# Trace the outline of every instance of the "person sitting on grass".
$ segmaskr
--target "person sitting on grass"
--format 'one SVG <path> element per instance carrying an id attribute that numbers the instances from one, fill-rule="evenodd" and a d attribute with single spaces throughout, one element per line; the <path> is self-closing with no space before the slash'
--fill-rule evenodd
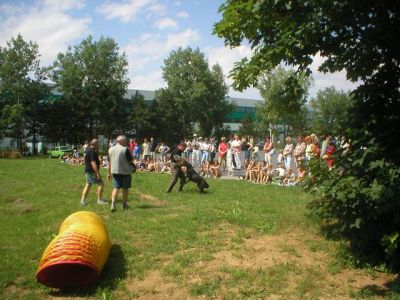
<path id="1" fill-rule="evenodd" d="M 200 170 L 200 174 L 201 176 L 207 178 L 205 177 L 210 177 L 209 162 L 205 160 L 201 162 Z"/>
<path id="2" fill-rule="evenodd" d="M 304 180 L 306 176 L 306 171 L 303 164 L 300 164 L 298 168 L 298 175 L 295 181 L 295 184 L 301 184 Z"/>
<path id="3" fill-rule="evenodd" d="M 266 179 L 267 172 L 268 166 L 266 161 L 262 161 L 260 164 L 259 181 L 260 183 L 264 183 Z"/>
<path id="4" fill-rule="evenodd" d="M 250 171 L 250 181 L 253 182 L 259 182 L 260 179 L 261 163 L 257 163 L 254 159 L 253 161 L 253 167 Z"/>
<path id="5" fill-rule="evenodd" d="M 161 168 L 160 173 L 164 173 L 171 174 L 172 170 L 171 165 L 171 160 L 168 160 L 164 163 L 163 164 Z"/>
<path id="6" fill-rule="evenodd" d="M 245 173 L 245 178 L 244 176 L 243 180 L 247 180 L 251 181 L 252 179 L 252 169 L 254 168 L 255 164 L 255 163 L 252 159 L 247 166 Z"/>
<path id="7" fill-rule="evenodd" d="M 282 181 L 282 185 L 285 186 L 291 186 L 295 184 L 295 182 L 296 178 L 294 173 L 293 173 L 291 168 L 288 168 L 285 175 L 284 179 Z"/>
<path id="8" fill-rule="evenodd" d="M 264 183 L 272 183 L 273 173 L 273 168 L 272 164 L 269 164 L 267 168 L 267 170 Z"/>
<path id="9" fill-rule="evenodd" d="M 282 163 L 278 163 L 277 167 L 278 168 L 274 169 L 273 174 L 272 183 L 277 184 L 281 184 L 283 179 L 284 179 L 286 172 L 287 171 L 283 168 L 283 164 Z"/>
<path id="10" fill-rule="evenodd" d="M 210 173 L 212 178 L 217 178 L 221 177 L 222 173 L 221 174 L 221 169 L 218 161 L 214 161 L 214 163 L 209 166 Z"/>

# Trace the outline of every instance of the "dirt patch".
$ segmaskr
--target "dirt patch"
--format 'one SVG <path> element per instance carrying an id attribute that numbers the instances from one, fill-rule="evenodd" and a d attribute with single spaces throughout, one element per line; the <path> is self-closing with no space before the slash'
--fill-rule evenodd
<path id="1" fill-rule="evenodd" d="M 33 212 L 37 209 L 34 209 L 32 205 L 26 200 L 19 198 L 10 198 L 12 199 L 8 199 L 8 201 L 12 209 L 24 214 Z"/>
<path id="2" fill-rule="evenodd" d="M 118 298 L 125 299 L 133 298 L 142 299 L 176 299 L 209 298 L 219 299 L 240 298 L 247 298 L 251 295 L 257 298 L 278 299 L 304 299 L 308 298 L 323 299 L 342 299 L 357 298 L 364 291 L 375 291 L 370 298 L 375 299 L 384 299 L 388 292 L 388 285 L 396 280 L 396 275 L 387 274 L 359 269 L 344 269 L 334 274 L 329 272 L 329 263 L 333 260 L 332 251 L 328 242 L 318 235 L 296 229 L 276 235 L 261 235 L 256 232 L 245 231 L 229 224 L 224 224 L 205 232 L 199 233 L 199 237 L 217 238 L 221 235 L 225 236 L 224 242 L 219 249 L 214 252 L 210 250 L 206 259 L 199 259 L 199 251 L 204 251 L 201 246 L 180 251 L 172 255 L 160 255 L 158 260 L 164 267 L 173 263 L 175 258 L 184 256 L 191 252 L 196 259 L 190 264 L 184 267 L 180 266 L 179 275 L 175 276 L 165 274 L 158 270 L 153 270 L 146 273 L 143 279 L 136 279 L 128 280 L 126 285 L 128 293 Z"/>
<path id="3" fill-rule="evenodd" d="M 149 194 L 147 194 L 139 192 L 138 194 L 138 198 L 141 200 L 149 202 L 154 206 L 163 206 L 167 204 L 168 203 L 164 200 L 159 199 Z"/>
<path id="4" fill-rule="evenodd" d="M 128 291 L 132 294 L 137 295 L 137 299 L 152 299 L 156 300 L 161 299 L 191 299 L 190 295 L 186 289 L 178 286 L 178 284 L 167 280 L 166 278 L 162 276 L 159 270 L 155 270 L 148 272 L 143 280 L 134 280 L 127 283 L 126 287 Z"/>

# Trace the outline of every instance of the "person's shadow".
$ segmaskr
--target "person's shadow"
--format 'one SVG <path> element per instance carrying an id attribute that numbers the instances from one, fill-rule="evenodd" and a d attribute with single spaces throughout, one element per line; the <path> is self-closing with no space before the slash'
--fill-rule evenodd
<path id="1" fill-rule="evenodd" d="M 88 296 L 92 296 L 98 292 L 98 290 L 102 290 L 103 294 L 109 292 L 118 288 L 119 282 L 127 276 L 126 260 L 120 245 L 114 243 L 111 248 L 109 256 L 106 264 L 103 269 L 99 279 L 91 285 L 86 287 L 82 287 L 66 288 L 51 292 L 50 295 L 54 297 L 77 296 L 81 297 Z"/>

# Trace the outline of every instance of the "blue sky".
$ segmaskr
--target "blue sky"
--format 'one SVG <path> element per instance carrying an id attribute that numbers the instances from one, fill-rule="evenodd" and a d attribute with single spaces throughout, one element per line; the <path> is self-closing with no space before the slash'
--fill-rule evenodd
<path id="1" fill-rule="evenodd" d="M 213 24 L 222 18 L 218 13 L 218 9 L 223 1 L 217 0 L 120 0 L 116 1 L 94 0 L 38 0 L 32 1 L 0 0 L 0 46 L 5 46 L 7 40 L 19 33 L 27 40 L 33 40 L 38 43 L 42 64 L 51 64 L 59 52 L 65 51 L 69 45 L 75 45 L 90 34 L 97 38 L 102 35 L 114 38 L 119 45 L 121 50 L 127 54 L 129 62 L 129 77 L 131 81 L 130 88 L 153 90 L 164 86 L 161 68 L 163 61 L 171 51 L 180 47 L 199 47 L 205 54 L 210 64 L 220 63 L 226 76 L 235 62 L 246 56 L 251 56 L 251 49 L 244 45 L 234 49 L 225 48 L 223 41 L 212 34 Z M 356 85 L 347 81 L 344 72 L 324 75 L 316 71 L 323 58 L 317 55 L 312 66 L 314 81 L 314 85 L 310 91 L 310 96 L 315 96 L 317 91 L 333 84 L 338 89 L 348 90 L 353 89 Z M 237 92 L 230 89 L 229 95 L 237 97 L 260 99 L 259 91 L 253 87 L 243 92 Z M 230 84 L 231 80 L 227 77 L 226 82 Z"/>

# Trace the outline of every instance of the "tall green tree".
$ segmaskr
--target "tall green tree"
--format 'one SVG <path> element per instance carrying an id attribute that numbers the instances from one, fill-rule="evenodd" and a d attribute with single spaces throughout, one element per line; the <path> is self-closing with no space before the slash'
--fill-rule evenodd
<path id="1" fill-rule="evenodd" d="M 354 106 L 350 114 L 350 124 L 346 134 L 351 140 L 351 150 L 343 159 L 335 159 L 336 167 L 331 172 L 321 173 L 314 169 L 315 181 L 319 186 L 313 206 L 314 211 L 325 220 L 337 224 L 338 230 L 351 240 L 351 245 L 370 253 L 375 252 L 399 265 L 400 245 L 400 205 L 398 200 L 400 173 L 400 133 L 397 128 L 400 123 L 400 45 L 395 42 L 400 35 L 400 4 L 395 1 L 362 1 L 350 0 L 336 1 L 318 0 L 307 1 L 261 0 L 255 1 L 237 0 L 225 2 L 220 8 L 222 20 L 215 24 L 214 30 L 217 35 L 225 39 L 225 44 L 232 47 L 239 46 L 245 39 L 253 49 L 253 55 L 249 58 L 237 63 L 231 74 L 238 89 L 242 89 L 251 84 L 256 84 L 261 73 L 268 72 L 281 63 L 298 66 L 300 70 L 310 71 L 309 67 L 315 55 L 319 54 L 326 59 L 318 69 L 324 72 L 334 72 L 345 70 L 348 78 L 352 81 L 361 81 L 360 85 L 352 94 L 354 98 Z"/>
<path id="2" fill-rule="evenodd" d="M 257 118 L 265 128 L 270 128 L 272 124 L 281 124 L 284 128 L 284 136 L 302 131 L 306 120 L 305 108 L 306 98 L 308 94 L 308 89 L 312 81 L 310 77 L 303 73 L 299 73 L 292 70 L 286 70 L 281 67 L 280 66 L 268 73 L 261 76 L 257 86 L 264 100 L 265 101 L 257 106 Z"/>
<path id="3" fill-rule="evenodd" d="M 128 65 L 126 55 L 120 53 L 117 43 L 111 38 L 102 37 L 97 41 L 93 40 L 92 36 L 89 36 L 78 45 L 70 48 L 64 53 L 60 53 L 54 65 L 53 79 L 72 113 L 72 118 L 69 123 L 63 125 L 71 128 L 69 142 L 75 144 L 99 134 L 111 137 L 113 131 L 125 127 L 128 121 L 128 114 L 125 106 L 124 97 L 129 81 L 127 77 Z"/>
<path id="4" fill-rule="evenodd" d="M 39 52 L 37 44 L 31 41 L 27 43 L 20 34 L 15 38 L 11 39 L 4 48 L 0 47 L 0 139 L 7 136 L 15 139 L 19 148 L 22 149 L 22 142 L 25 138 L 33 136 L 33 151 L 36 151 L 36 143 L 38 132 L 40 128 L 38 121 L 38 112 L 41 102 L 50 91 L 44 83 L 48 69 L 40 66 Z"/>
<path id="5" fill-rule="evenodd" d="M 136 137 L 141 138 L 146 138 L 154 136 L 158 136 L 159 120 L 158 103 L 155 101 L 148 103 L 144 100 L 144 96 L 137 92 L 129 99 L 128 109 L 129 107 L 129 128 L 134 130 Z"/>
<path id="6" fill-rule="evenodd" d="M 312 132 L 313 132 L 319 135 L 324 134 L 328 134 L 340 137 L 344 135 L 345 130 L 349 127 L 350 121 L 349 115 L 353 106 L 353 100 L 350 94 L 343 91 L 339 91 L 332 87 L 328 87 L 318 92 L 316 98 L 311 99 L 310 106 L 312 112 L 311 125 Z"/>
<path id="7" fill-rule="evenodd" d="M 172 51 L 169 57 L 165 60 L 165 64 L 163 68 L 163 77 L 167 84 L 168 96 L 175 105 L 170 106 L 178 113 L 176 121 L 180 123 L 181 127 L 181 137 L 186 137 L 190 132 L 193 123 L 198 122 L 204 135 L 209 135 L 217 128 L 222 126 L 223 118 L 232 108 L 226 98 L 228 88 L 225 83 L 221 68 L 218 66 L 214 66 L 210 69 L 203 53 L 198 49 L 193 50 L 190 48 L 185 49 L 179 48 L 178 50 Z M 162 91 L 159 95 L 164 95 Z"/>

